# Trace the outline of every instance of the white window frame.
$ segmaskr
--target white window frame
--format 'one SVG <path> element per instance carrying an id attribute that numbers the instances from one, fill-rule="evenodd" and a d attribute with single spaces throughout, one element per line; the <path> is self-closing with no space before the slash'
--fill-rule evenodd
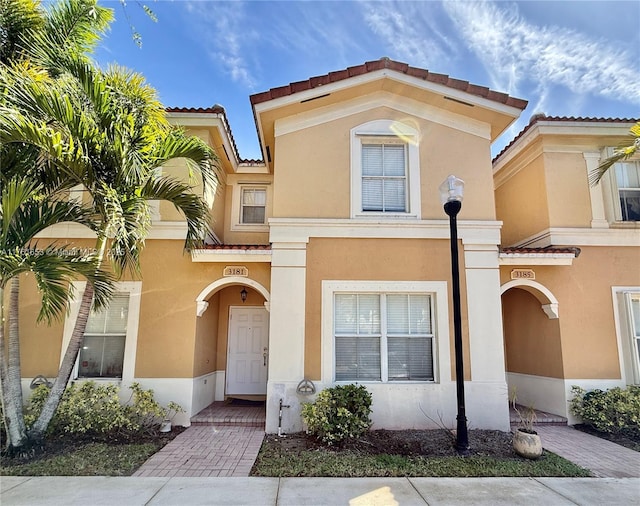
<path id="1" fill-rule="evenodd" d="M 351 218 L 400 219 L 421 219 L 419 144 L 419 132 L 414 128 L 401 122 L 390 120 L 375 120 L 353 127 L 350 132 L 351 146 Z M 362 147 L 365 143 L 369 144 L 378 139 L 381 145 L 386 141 L 394 143 L 402 142 L 406 147 L 406 200 L 406 212 L 389 212 L 363 211 L 362 202 Z"/>
<path id="2" fill-rule="evenodd" d="M 639 353 L 640 341 L 634 334 L 634 326 L 640 326 L 640 321 L 634 321 L 632 310 L 631 301 L 636 300 L 640 301 L 640 287 L 612 287 L 613 296 L 614 314 L 621 373 L 623 381 L 628 385 L 640 385 L 640 358 Z"/>
<path id="3" fill-rule="evenodd" d="M 322 283 L 322 383 L 348 384 L 354 381 L 336 381 L 335 364 L 334 307 L 335 293 L 350 293 L 421 294 L 431 295 L 432 313 L 433 355 L 434 381 L 368 381 L 358 380 L 357 383 L 366 383 L 392 385 L 407 384 L 442 384 L 451 382 L 451 368 L 447 286 L 447 282 L 443 281 L 368 281 L 326 280 Z M 381 362 L 386 359 L 381 348 Z"/>
<path id="4" fill-rule="evenodd" d="M 606 212 L 607 218 L 610 223 L 629 224 L 640 223 L 639 221 L 626 221 L 622 219 L 622 211 L 620 203 L 620 190 L 617 183 L 616 168 L 616 163 L 607 172 L 602 179 Z M 602 151 L 600 160 L 601 162 L 614 155 L 614 148 L 609 147 Z M 629 160 L 626 160 L 620 163 L 633 163 L 640 165 L 640 157 L 634 157 Z"/>
<path id="5" fill-rule="evenodd" d="M 267 219 L 266 212 L 267 204 L 266 206 L 267 195 L 267 191 L 266 187 L 246 186 L 244 185 L 240 187 L 240 206 L 239 217 L 241 225 L 256 225 L 261 226 L 265 224 Z M 265 199 L 264 208 L 264 218 L 261 223 L 251 222 L 244 222 L 244 211 L 245 207 L 262 207 L 260 206 L 249 206 L 244 203 L 244 193 L 249 192 L 264 192 Z"/>
<path id="6" fill-rule="evenodd" d="M 249 182 L 239 181 L 232 184 L 231 223 L 231 230 L 239 232 L 268 232 L 269 228 L 268 221 L 271 211 L 272 190 L 269 182 Z M 261 224 L 242 223 L 242 194 L 245 189 L 254 190 L 264 190 L 266 194 L 265 213 L 265 223 Z"/>
<path id="7" fill-rule="evenodd" d="M 88 381 L 101 381 L 116 383 L 130 383 L 134 380 L 140 310 L 140 303 L 142 287 L 142 281 L 115 282 L 115 293 L 129 293 L 129 305 L 123 365 L 122 378 L 78 378 L 78 367 L 79 353 L 72 374 L 73 380 Z M 77 281 L 73 283 L 75 297 L 70 306 L 70 310 L 64 324 L 63 339 L 60 360 L 62 362 L 71 337 L 80 306 L 81 297 L 87 282 Z"/>

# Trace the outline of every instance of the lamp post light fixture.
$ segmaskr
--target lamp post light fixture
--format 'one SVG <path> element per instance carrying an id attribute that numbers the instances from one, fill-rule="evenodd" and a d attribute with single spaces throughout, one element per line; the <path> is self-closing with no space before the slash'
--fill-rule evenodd
<path id="1" fill-rule="evenodd" d="M 457 216 L 462 206 L 464 182 L 451 174 L 439 187 L 440 196 L 445 212 L 449 217 L 450 225 L 450 238 L 452 282 L 455 358 L 457 403 L 457 418 L 456 448 L 459 454 L 464 455 L 468 454 L 469 449 L 467 423 L 465 408 L 464 377 L 462 340 L 460 288 L 458 253 L 457 220 Z"/>

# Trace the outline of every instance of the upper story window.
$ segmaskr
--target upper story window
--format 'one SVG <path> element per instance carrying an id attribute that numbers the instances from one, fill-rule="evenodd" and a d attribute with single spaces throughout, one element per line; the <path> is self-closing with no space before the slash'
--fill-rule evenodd
<path id="1" fill-rule="evenodd" d="M 621 162 L 614 165 L 615 174 L 615 178 L 620 205 L 620 217 L 621 221 L 640 221 L 640 162 Z"/>
<path id="2" fill-rule="evenodd" d="M 264 224 L 266 215 L 266 188 L 242 188 L 241 205 L 241 223 L 246 224 Z"/>
<path id="3" fill-rule="evenodd" d="M 403 213 L 407 211 L 407 182 L 406 145 L 402 143 L 393 143 L 390 139 L 382 143 L 372 143 L 362 144 L 362 205 L 363 211 L 393 212 L 399 212 Z"/>
<path id="4" fill-rule="evenodd" d="M 356 127 L 351 130 L 351 218 L 369 217 L 384 218 L 413 218 L 420 219 L 420 175 L 418 141 L 418 131 L 412 127 L 396 121 L 386 120 L 376 120 Z"/>

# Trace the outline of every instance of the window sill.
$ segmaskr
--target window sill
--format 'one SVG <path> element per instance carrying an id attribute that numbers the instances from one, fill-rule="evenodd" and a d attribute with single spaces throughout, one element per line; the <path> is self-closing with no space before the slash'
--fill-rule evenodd
<path id="1" fill-rule="evenodd" d="M 419 220 L 417 214 L 407 213 L 394 213 L 372 212 L 361 212 L 354 215 L 354 219 L 365 219 L 388 220 Z"/>
<path id="2" fill-rule="evenodd" d="M 231 231 L 242 232 L 269 232 L 269 226 L 266 224 L 245 224 L 237 223 L 231 226 Z"/>
<path id="3" fill-rule="evenodd" d="M 615 221 L 610 223 L 610 228 L 623 229 L 635 229 L 640 228 L 640 221 Z"/>

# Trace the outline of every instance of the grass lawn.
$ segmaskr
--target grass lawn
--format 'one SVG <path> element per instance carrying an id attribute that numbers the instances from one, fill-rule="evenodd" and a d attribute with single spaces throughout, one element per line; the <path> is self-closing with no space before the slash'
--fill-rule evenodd
<path id="1" fill-rule="evenodd" d="M 451 441 L 443 431 L 372 431 L 357 441 L 353 441 L 341 448 L 325 447 L 318 444 L 306 434 L 294 434 L 281 438 L 271 435 L 266 436 L 251 474 L 253 476 L 300 477 L 418 477 L 590 477 L 590 472 L 553 453 L 545 451 L 538 460 L 530 460 L 519 457 L 512 451 L 509 434 L 496 431 L 470 431 L 471 454 L 465 458 L 457 455 Z"/>
<path id="2" fill-rule="evenodd" d="M 25 458 L 8 458 L 3 456 L 0 462 L 0 475 L 5 476 L 130 476 L 149 458 L 185 429 L 175 426 L 173 431 L 169 433 L 114 435 L 87 436 L 77 435 L 50 436 L 39 450 Z"/>

